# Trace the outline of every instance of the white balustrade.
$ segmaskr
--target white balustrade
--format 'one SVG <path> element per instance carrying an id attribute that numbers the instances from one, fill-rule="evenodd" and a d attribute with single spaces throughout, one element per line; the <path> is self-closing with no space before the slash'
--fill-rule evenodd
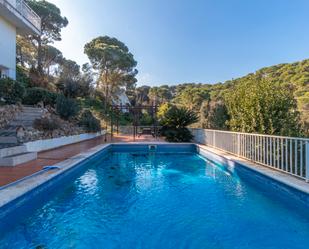
<path id="1" fill-rule="evenodd" d="M 242 158 L 244 158 L 256 163 L 284 172 L 303 179 L 309 182 L 309 139 L 301 138 L 278 136 L 233 132 L 216 130 L 200 129 L 191 129 L 196 142 L 228 152 Z"/>

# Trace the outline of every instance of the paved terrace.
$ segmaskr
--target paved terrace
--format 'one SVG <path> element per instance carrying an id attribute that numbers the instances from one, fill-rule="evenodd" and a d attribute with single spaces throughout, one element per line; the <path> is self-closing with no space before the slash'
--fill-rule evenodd
<path id="1" fill-rule="evenodd" d="M 58 163 L 78 154 L 83 152 L 96 146 L 105 143 L 105 135 L 97 138 L 69 145 L 64 146 L 54 149 L 38 153 L 38 159 L 13 167 L 0 167 L 0 187 L 8 184 L 33 174 L 41 170 L 46 166 L 50 166 Z M 145 135 L 135 139 L 135 142 L 146 142 L 163 141 L 161 138 L 155 139 L 150 135 Z M 133 142 L 132 136 L 120 135 L 114 136 L 112 143 L 113 142 Z M 109 135 L 106 143 L 110 143 L 112 141 Z"/>

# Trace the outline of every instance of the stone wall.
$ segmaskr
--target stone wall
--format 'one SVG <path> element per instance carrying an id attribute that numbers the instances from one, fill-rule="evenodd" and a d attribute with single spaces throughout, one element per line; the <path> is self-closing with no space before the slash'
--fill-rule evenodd
<path id="1" fill-rule="evenodd" d="M 9 122 L 13 120 L 17 114 L 21 111 L 21 106 L 19 105 L 8 105 L 4 106 L 0 106 L 0 129 L 4 128 L 5 126 L 9 124 Z"/>
<path id="2" fill-rule="evenodd" d="M 39 130 L 34 127 L 29 127 L 25 130 L 21 140 L 23 143 L 32 141 L 50 139 L 69 136 L 77 135 L 85 133 L 85 131 L 83 128 L 72 122 L 70 122 L 60 119 L 58 116 L 49 114 L 51 119 L 58 123 L 59 127 L 58 129 L 47 131 Z M 48 116 L 46 113 L 44 117 Z"/>

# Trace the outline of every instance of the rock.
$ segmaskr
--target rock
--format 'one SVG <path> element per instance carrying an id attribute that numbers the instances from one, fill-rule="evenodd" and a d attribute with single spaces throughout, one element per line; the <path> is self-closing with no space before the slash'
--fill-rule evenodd
<path id="1" fill-rule="evenodd" d="M 0 107 L 0 129 L 3 128 L 9 124 L 21 110 L 21 105 L 8 105 Z"/>
<path id="2" fill-rule="evenodd" d="M 23 141 L 23 140 L 25 136 L 25 128 L 23 126 L 19 126 L 18 128 L 17 126 L 16 133 L 16 134 L 18 141 Z"/>

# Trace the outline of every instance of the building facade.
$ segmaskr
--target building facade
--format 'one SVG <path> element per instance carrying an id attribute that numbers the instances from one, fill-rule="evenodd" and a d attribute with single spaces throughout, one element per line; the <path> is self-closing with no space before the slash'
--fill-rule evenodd
<path id="1" fill-rule="evenodd" d="M 15 79 L 16 77 L 16 34 L 25 35 L 39 35 L 41 32 L 41 20 L 39 16 L 22 0 L 0 0 L 0 77 L 9 77 Z"/>

